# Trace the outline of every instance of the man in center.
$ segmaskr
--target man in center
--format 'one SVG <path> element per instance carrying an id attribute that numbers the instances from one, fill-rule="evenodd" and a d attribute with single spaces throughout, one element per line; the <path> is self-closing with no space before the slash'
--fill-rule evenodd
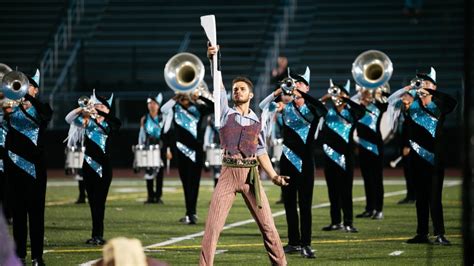
<path id="1" fill-rule="evenodd" d="M 276 229 L 268 201 L 258 175 L 258 166 L 259 164 L 276 185 L 287 186 L 288 177 L 277 175 L 265 150 L 264 136 L 259 119 L 249 107 L 250 101 L 253 96 L 253 83 L 246 77 L 236 77 L 232 83 L 232 98 L 235 106 L 229 108 L 224 87 L 221 84 L 221 126 L 219 130 L 221 146 L 224 151 L 221 175 L 213 194 L 210 205 L 203 238 L 200 260 L 200 265 L 213 265 L 214 258 L 217 242 L 237 192 L 242 194 L 246 204 L 257 223 L 262 234 L 267 252 L 272 265 L 287 265 L 286 259 L 279 235 Z M 218 47 L 208 47 L 208 57 L 211 57 L 217 53 Z"/>

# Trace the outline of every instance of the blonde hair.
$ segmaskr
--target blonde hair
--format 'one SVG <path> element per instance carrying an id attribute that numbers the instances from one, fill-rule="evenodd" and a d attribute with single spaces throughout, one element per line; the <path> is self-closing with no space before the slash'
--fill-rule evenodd
<path id="1" fill-rule="evenodd" d="M 137 239 L 130 239 L 123 237 L 119 237 L 111 240 L 103 247 L 103 259 L 104 265 L 129 266 L 129 265 L 140 266 L 147 266 L 146 257 L 144 253 L 143 248 L 141 242 Z"/>

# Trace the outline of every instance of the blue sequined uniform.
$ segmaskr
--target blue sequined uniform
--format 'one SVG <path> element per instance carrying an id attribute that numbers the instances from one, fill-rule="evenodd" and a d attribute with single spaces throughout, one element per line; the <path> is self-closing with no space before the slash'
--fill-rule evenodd
<path id="1" fill-rule="evenodd" d="M 31 107 L 25 110 L 22 105 L 12 108 L 12 112 L 6 117 L 8 133 L 6 136 L 5 147 L 8 155 L 4 161 L 5 172 L 12 197 L 13 233 L 17 250 L 17 256 L 21 258 L 26 258 L 26 244 L 28 229 L 30 229 L 30 237 L 31 255 L 32 259 L 41 259 L 43 252 L 44 230 L 44 211 L 47 176 L 46 169 L 46 162 L 44 156 L 44 133 L 52 115 L 52 111 L 49 105 L 41 102 L 37 99 L 27 94 L 24 99 L 31 103 Z"/>
<path id="2" fill-rule="evenodd" d="M 344 215 L 343 221 L 345 226 L 352 226 L 353 220 L 352 192 L 353 176 L 353 132 L 355 128 L 355 122 L 363 116 L 365 110 L 361 106 L 349 99 L 345 99 L 346 104 L 342 110 L 338 112 L 335 106 L 328 107 L 328 112 L 325 117 L 325 120 L 321 134 L 322 138 L 322 145 L 324 157 L 324 171 L 328 189 L 328 193 L 331 205 L 330 210 L 331 220 L 331 224 L 341 224 L 341 208 Z"/>

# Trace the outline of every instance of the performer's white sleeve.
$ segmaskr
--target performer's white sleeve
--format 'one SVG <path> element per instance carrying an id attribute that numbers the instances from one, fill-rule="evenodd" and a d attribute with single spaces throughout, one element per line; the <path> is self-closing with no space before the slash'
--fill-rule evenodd
<path id="1" fill-rule="evenodd" d="M 65 120 L 67 123 L 73 125 L 73 124 L 77 126 L 82 127 L 82 124 L 78 124 L 76 118 L 81 114 L 77 112 L 77 109 L 75 109 L 71 111 L 66 115 Z"/>
<path id="2" fill-rule="evenodd" d="M 162 115 L 164 115 L 164 123 L 163 132 L 164 134 L 168 133 L 169 129 L 170 129 L 174 114 L 173 110 L 170 107 L 170 110 Z"/>
<path id="3" fill-rule="evenodd" d="M 143 126 L 141 126 L 140 129 L 138 139 L 138 144 L 140 145 L 144 145 L 146 141 L 146 135 L 145 130 Z"/>
<path id="4" fill-rule="evenodd" d="M 168 113 L 171 109 L 176 103 L 176 100 L 172 99 L 168 100 L 161 108 L 161 112 L 164 113 Z"/>
<path id="5" fill-rule="evenodd" d="M 390 131 L 392 131 L 396 130 L 401 111 L 401 97 L 404 93 L 408 92 L 403 88 L 396 91 L 392 94 L 389 97 L 387 101 L 388 101 L 387 113 L 389 120 Z"/>
<path id="6" fill-rule="evenodd" d="M 262 110 L 263 110 L 269 106 L 271 102 L 275 100 L 277 98 L 273 95 L 273 91 L 272 93 L 262 100 L 259 104 L 259 108 Z"/>
<path id="7" fill-rule="evenodd" d="M 392 105 L 396 104 L 399 101 L 401 101 L 401 96 L 407 91 L 403 88 L 396 91 L 389 96 L 387 100 L 389 104 L 389 106 Z"/>

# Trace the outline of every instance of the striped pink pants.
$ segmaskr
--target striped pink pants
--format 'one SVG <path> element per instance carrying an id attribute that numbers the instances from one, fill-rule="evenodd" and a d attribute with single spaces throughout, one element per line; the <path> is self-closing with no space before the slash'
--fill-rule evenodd
<path id="1" fill-rule="evenodd" d="M 251 189 L 249 184 L 246 184 L 249 168 L 242 168 L 222 167 L 221 175 L 218 182 L 212 197 L 204 232 L 200 260 L 200 265 L 213 265 L 214 256 L 219 236 L 234 200 L 237 192 L 241 193 L 253 217 L 256 221 L 262 234 L 265 247 L 272 265 L 286 265 L 287 263 L 279 235 L 276 229 L 266 194 L 261 187 L 261 198 L 262 208 L 258 208 L 255 197 Z"/>

